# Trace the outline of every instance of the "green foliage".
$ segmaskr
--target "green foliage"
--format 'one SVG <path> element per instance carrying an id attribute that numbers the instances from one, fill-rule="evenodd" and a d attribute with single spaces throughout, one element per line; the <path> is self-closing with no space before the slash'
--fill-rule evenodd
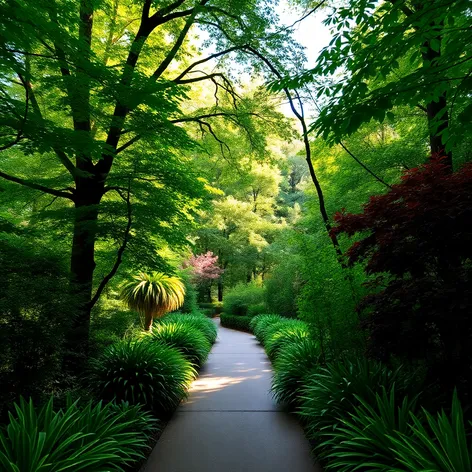
<path id="1" fill-rule="evenodd" d="M 381 393 L 384 387 L 388 392 L 394 388 L 398 396 L 414 391 L 414 383 L 412 377 L 404 368 L 400 367 L 393 371 L 384 365 L 376 361 L 360 358 L 352 360 L 341 360 L 329 363 L 325 366 L 318 366 L 306 377 L 304 385 L 300 392 L 301 402 L 299 413 L 307 425 L 307 433 L 310 438 L 315 438 L 322 431 L 335 431 L 339 428 L 341 420 L 349 418 L 349 414 L 354 412 L 355 407 L 360 404 L 360 400 L 371 405 L 375 405 L 377 393 Z"/>
<path id="2" fill-rule="evenodd" d="M 19 404 L 14 405 L 14 412 L 9 414 L 9 423 L 0 429 L 0 469 L 6 472 L 27 472 L 92 471 L 105 470 L 124 471 L 127 466 L 142 458 L 147 445 L 147 436 L 155 430 L 155 421 L 152 416 L 140 410 L 139 406 L 104 404 L 100 402 L 94 406 L 91 402 L 81 407 L 77 402 L 68 404 L 65 409 L 54 410 L 52 397 L 44 406 L 36 408 L 32 400 L 28 402 L 21 398 Z"/>
<path id="3" fill-rule="evenodd" d="M 151 335 L 152 341 L 164 344 L 175 349 L 182 353 L 189 362 L 196 367 L 201 367 L 206 360 L 211 349 L 211 345 L 204 335 L 199 329 L 184 322 L 177 321 L 162 323 L 156 325 Z"/>
<path id="4" fill-rule="evenodd" d="M 4 405 L 16 400 L 19 393 L 38 399 L 41 395 L 52 391 L 54 378 L 59 375 L 63 356 L 63 343 L 65 334 L 74 318 L 73 299 L 68 293 L 68 276 L 66 266 L 60 254 L 56 254 L 55 247 L 48 247 L 36 238 L 37 234 L 31 233 L 11 225 L 8 233 L 0 232 L 0 278 L 2 282 L 0 293 L 0 341 L 2 348 L 0 352 L 0 412 Z"/>
<path id="5" fill-rule="evenodd" d="M 416 409 L 416 399 L 411 400 L 405 397 L 400 402 L 395 395 L 395 387 L 394 384 L 389 392 L 381 386 L 381 394 L 377 393 L 373 403 L 358 397 L 359 404 L 350 415 L 345 413 L 340 419 L 339 428 L 322 430 L 319 435 L 322 442 L 317 448 L 328 451 L 322 457 L 326 458 L 327 463 L 326 470 L 335 470 L 341 472 L 349 472 L 355 470 L 361 463 L 363 467 L 368 467 L 372 470 L 383 471 L 391 471 L 393 466 L 399 466 L 393 446 L 392 437 L 401 437 L 409 444 L 411 433 L 409 425 L 410 416 Z M 417 468 L 416 471 L 425 469 Z"/>
<path id="6" fill-rule="evenodd" d="M 258 305 L 264 303 L 264 288 L 254 283 L 248 284 L 238 284 L 227 292 L 224 298 L 223 305 L 224 312 L 228 314 L 246 316 L 251 305 Z"/>
<path id="7" fill-rule="evenodd" d="M 146 340 L 138 341 L 122 341 L 106 348 L 102 355 L 91 361 L 89 383 L 91 389 L 99 399 L 106 401 L 126 401 L 133 405 L 141 404 L 158 414 L 170 413 L 186 394 L 186 390 L 195 376 L 195 370 L 180 352 L 175 349 L 160 343 Z"/>
<path id="8" fill-rule="evenodd" d="M 190 275 L 186 273 L 182 273 L 181 278 L 184 284 L 185 292 L 184 301 L 182 305 L 179 310 L 180 312 L 185 313 L 193 313 L 198 311 L 197 296 L 197 290 L 195 286 L 190 279 Z"/>
<path id="9" fill-rule="evenodd" d="M 245 331 L 251 331 L 250 327 L 250 323 L 254 318 L 250 316 L 232 315 L 224 313 L 220 315 L 221 325 L 225 327 Z"/>
<path id="10" fill-rule="evenodd" d="M 257 304 L 248 306 L 247 315 L 251 317 L 259 315 L 267 312 L 267 308 L 265 303 L 261 303 Z"/>
<path id="11" fill-rule="evenodd" d="M 166 316 L 160 320 L 160 323 L 181 323 L 192 327 L 200 331 L 211 344 L 214 344 L 216 340 L 218 332 L 217 328 L 214 322 L 205 316 L 201 314 L 183 314 L 173 313 Z"/>
<path id="12" fill-rule="evenodd" d="M 179 278 L 166 275 L 162 273 L 154 272 L 150 274 L 142 273 L 133 277 L 134 280 L 124 283 L 121 288 L 121 297 L 128 305 L 132 309 L 137 311 L 145 317 L 144 323 L 146 331 L 151 328 L 153 318 L 163 316 L 165 313 L 176 310 L 181 307 L 184 301 L 185 291 L 184 285 Z"/>
<path id="13" fill-rule="evenodd" d="M 461 405 L 455 392 L 453 398 L 450 415 L 442 411 L 435 417 L 423 409 L 427 424 L 418 416 L 411 414 L 411 434 L 407 436 L 403 435 L 392 435 L 392 441 L 396 457 L 400 465 L 394 472 L 410 471 L 415 472 L 422 470 L 426 470 L 434 472 L 466 472 L 472 470 L 472 448 L 470 444 L 470 429 L 472 423 L 466 424 Z"/>
<path id="14" fill-rule="evenodd" d="M 277 329 L 269 329 L 265 344 L 265 349 L 269 358 L 273 362 L 276 360 L 280 352 L 284 347 L 293 343 L 296 343 L 303 339 L 310 337 L 310 331 L 308 327 L 305 323 L 301 322 L 296 324 L 288 323 L 284 323 Z M 280 325 L 277 322 L 274 326 Z"/>
<path id="15" fill-rule="evenodd" d="M 290 407 L 293 407 L 299 404 L 299 396 L 307 378 L 313 370 L 319 367 L 320 355 L 320 350 L 315 341 L 309 338 L 302 338 L 296 342 L 287 344 L 280 352 L 274 366 L 275 371 L 272 382 L 272 391 L 277 402 L 283 403 Z"/>
<path id="16" fill-rule="evenodd" d="M 270 328 L 270 326 L 276 323 L 281 321 L 282 318 L 278 315 L 272 314 L 261 314 L 254 317 L 250 324 L 250 328 L 254 334 L 257 340 L 262 343 L 265 336 L 265 331 Z"/>
<path id="17" fill-rule="evenodd" d="M 266 290 L 266 302 L 269 312 L 279 314 L 288 317 L 296 317 L 297 313 L 297 299 L 300 289 L 300 273 L 299 269 L 300 263 L 299 258 L 291 255 L 287 260 L 283 261 L 275 267 L 268 278 L 264 282 Z"/>
<path id="18" fill-rule="evenodd" d="M 279 333 L 287 332 L 291 329 L 300 329 L 306 331 L 308 326 L 303 321 L 287 318 L 282 318 L 277 322 L 269 325 L 263 332 L 261 342 L 266 348 L 268 342 L 275 336 Z"/>

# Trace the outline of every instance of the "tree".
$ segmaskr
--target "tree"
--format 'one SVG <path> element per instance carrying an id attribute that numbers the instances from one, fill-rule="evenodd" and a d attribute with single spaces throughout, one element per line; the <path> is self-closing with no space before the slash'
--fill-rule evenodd
<path id="1" fill-rule="evenodd" d="M 393 186 L 391 191 L 384 195 L 372 196 L 361 214 L 338 213 L 336 217 L 337 225 L 333 231 L 350 235 L 360 235 L 360 239 L 352 245 L 347 253 L 350 264 L 365 263 L 365 272 L 374 277 L 370 284 L 371 292 L 359 306 L 367 312 L 362 325 L 368 330 L 370 354 L 387 362 L 394 356 L 407 361 L 421 361 L 427 366 L 430 380 L 439 380 L 450 392 L 456 383 L 470 392 L 471 387 L 468 373 L 472 355 L 470 340 L 472 325 L 470 321 L 471 273 L 470 261 L 472 257 L 470 221 L 472 214 L 472 164 L 467 165 L 453 173 L 447 168 L 447 158 L 433 157 L 428 164 L 406 171 L 401 183 Z"/>
<path id="2" fill-rule="evenodd" d="M 470 110 L 467 97 L 470 89 L 471 61 L 471 47 L 469 2 L 465 0 L 433 0 L 426 2 L 415 0 L 386 0 L 380 3 L 363 0 L 350 0 L 345 4 L 333 9 L 325 23 L 332 26 L 333 36 L 329 46 L 322 51 L 316 67 L 291 79 L 281 81 L 284 86 L 295 87 L 315 82 L 318 90 L 318 97 L 325 97 L 321 113 L 312 127 L 331 142 L 336 142 L 358 130 L 361 125 L 373 119 L 382 123 L 386 117 L 392 118 L 394 107 L 405 105 L 422 109 L 429 128 L 431 153 L 446 155 L 452 168 L 452 149 L 464 131 L 450 127 L 452 117 L 455 125 L 470 127 Z"/>
<path id="3" fill-rule="evenodd" d="M 162 273 L 154 272 L 150 274 L 141 273 L 132 280 L 124 284 L 121 289 L 121 297 L 128 305 L 133 310 L 137 311 L 144 316 L 144 329 L 151 332 L 153 319 L 161 317 L 168 312 L 177 310 L 184 303 L 185 289 L 184 285 L 179 278 L 166 275 Z"/>
<path id="4" fill-rule="evenodd" d="M 189 260 L 184 263 L 184 268 L 191 268 L 193 279 L 202 292 L 208 293 L 208 301 L 211 302 L 211 285 L 213 281 L 220 278 L 224 271 L 218 265 L 218 256 L 215 256 L 210 250 L 207 253 L 198 255 L 192 255 Z"/>
<path id="5" fill-rule="evenodd" d="M 224 0 L 176 0 L 172 2 L 112 0 L 97 4 L 91 1 L 41 0 L 31 9 L 24 2 L 14 1 L 1 4 L 2 28 L 0 32 L 0 75 L 2 99 L 0 113 L 2 164 L 0 177 L 60 200 L 72 219 L 70 273 L 72 291 L 77 301 L 77 316 L 69 337 L 71 351 L 86 352 L 91 310 L 108 282 L 116 273 L 132 238 L 137 216 L 149 224 L 149 213 L 145 208 L 150 194 L 155 202 L 162 202 L 159 238 L 176 238 L 171 228 L 179 222 L 187 224 L 203 191 L 203 184 L 193 176 L 190 162 L 183 155 L 195 145 L 183 126 L 195 126 L 219 140 L 213 129 L 214 120 L 223 120 L 247 130 L 256 112 L 250 102 L 241 101 L 231 82 L 223 72 L 205 72 L 201 68 L 240 50 L 245 43 L 252 40 L 263 41 L 275 18 L 265 0 L 254 2 L 246 0 L 231 5 L 231 12 Z M 100 282 L 94 282 L 96 247 L 106 228 L 107 205 L 112 216 L 119 209 L 124 223 L 117 232 L 120 240 L 115 260 Z M 187 100 L 190 87 L 205 82 L 215 87 L 216 102 L 211 107 L 192 102 L 192 113 L 184 112 L 183 102 Z M 14 153 L 17 148 L 34 160 L 44 156 L 56 159 L 54 173 L 46 179 L 38 179 Z M 216 52 L 206 57 L 195 57 L 188 39 L 197 25 L 208 32 L 216 47 Z M 283 43 L 283 34 L 267 35 L 272 45 Z M 221 106 L 218 97 L 227 94 L 231 106 Z M 233 32 L 230 40 L 225 32 L 229 30 Z"/>

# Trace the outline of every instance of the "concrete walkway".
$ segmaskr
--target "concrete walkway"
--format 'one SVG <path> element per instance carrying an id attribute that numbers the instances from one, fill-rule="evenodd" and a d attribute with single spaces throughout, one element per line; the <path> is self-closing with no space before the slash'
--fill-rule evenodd
<path id="1" fill-rule="evenodd" d="M 273 401 L 269 392 L 271 380 L 271 365 L 262 348 L 252 335 L 220 327 L 218 339 L 199 377 L 192 385 L 188 400 L 182 403 L 163 433 L 144 468 L 145 472 L 318 472 L 322 469 L 312 463 L 309 444 L 296 420 L 291 416 L 279 410 Z"/>

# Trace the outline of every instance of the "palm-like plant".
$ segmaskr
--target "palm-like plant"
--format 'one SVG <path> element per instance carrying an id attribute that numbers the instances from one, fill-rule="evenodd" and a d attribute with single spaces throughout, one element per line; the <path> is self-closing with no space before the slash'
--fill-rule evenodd
<path id="1" fill-rule="evenodd" d="M 183 282 L 177 277 L 166 275 L 162 273 L 154 272 L 150 274 L 141 273 L 128 282 L 124 283 L 121 289 L 121 297 L 128 305 L 132 309 L 144 316 L 144 329 L 149 332 L 152 328 L 152 323 L 154 318 L 159 318 L 168 312 L 173 311 L 181 307 L 184 301 L 185 289 Z"/>

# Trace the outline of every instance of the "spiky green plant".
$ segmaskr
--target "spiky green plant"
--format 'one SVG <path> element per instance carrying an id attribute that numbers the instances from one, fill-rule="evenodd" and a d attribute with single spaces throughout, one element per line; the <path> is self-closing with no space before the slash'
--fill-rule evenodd
<path id="1" fill-rule="evenodd" d="M 199 330 L 206 338 L 211 344 L 214 344 L 216 340 L 218 332 L 217 328 L 214 322 L 210 319 L 202 314 L 188 314 L 172 313 L 167 315 L 159 321 L 162 323 L 170 323 L 179 322 L 193 327 Z"/>
<path id="2" fill-rule="evenodd" d="M 395 384 L 395 389 L 398 395 L 415 394 L 411 387 L 412 383 L 411 375 L 401 367 L 393 371 L 380 362 L 363 358 L 340 360 L 323 366 L 319 366 L 308 375 L 301 391 L 301 403 L 298 412 L 306 423 L 306 430 L 309 437 L 313 439 L 318 437 L 319 431 L 329 429 L 336 431 L 340 425 L 340 419 L 348 417 L 359 404 L 359 398 L 372 405 L 376 403 L 376 393 L 381 393 L 383 387 L 390 391 Z"/>
<path id="3" fill-rule="evenodd" d="M 186 394 L 187 389 L 195 376 L 195 370 L 187 359 L 177 350 L 161 343 L 145 340 L 123 341 L 107 347 L 100 357 L 91 361 L 90 376 L 90 386 L 94 391 L 98 398 L 108 401 L 127 401 L 133 404 L 142 404 L 157 414 L 166 414 L 172 411 Z"/>
<path id="4" fill-rule="evenodd" d="M 423 413 L 426 418 L 426 423 L 415 414 L 411 414 L 411 435 L 407 436 L 401 435 L 392 436 L 394 451 L 401 467 L 389 469 L 395 472 L 402 472 L 406 471 L 413 472 L 421 471 L 442 472 L 470 472 L 472 468 L 472 445 L 470 441 L 470 430 L 472 426 L 471 422 L 466 426 L 461 405 L 456 392 L 454 393 L 451 412 L 448 416 L 443 410 L 435 417 L 423 409 Z"/>
<path id="5" fill-rule="evenodd" d="M 194 366 L 199 367 L 205 362 L 211 349 L 211 344 L 197 328 L 182 322 L 169 322 L 167 323 L 160 323 L 156 325 L 151 335 L 151 339 L 165 344 L 176 349 L 183 354 L 185 358 L 191 362 Z"/>
<path id="6" fill-rule="evenodd" d="M 265 335 L 265 330 L 274 324 L 282 320 L 281 316 L 274 314 L 262 314 L 257 316 L 250 322 L 250 327 L 258 341 L 262 343 Z"/>
<path id="7" fill-rule="evenodd" d="M 133 277 L 133 280 L 124 283 L 121 288 L 121 298 L 127 303 L 129 307 L 142 315 L 144 319 L 144 329 L 149 332 L 152 328 L 153 319 L 161 317 L 166 313 L 176 310 L 184 303 L 185 291 L 184 283 L 178 277 L 170 276 L 161 273 L 155 272 L 148 274 L 142 272 L 138 275 Z"/>
<path id="8" fill-rule="evenodd" d="M 43 407 L 35 407 L 32 400 L 26 401 L 21 397 L 19 404 L 14 404 L 14 412 L 9 414 L 9 423 L 0 430 L 0 469 L 5 472 L 72 472 L 105 470 L 122 471 L 130 464 L 143 457 L 147 444 L 147 437 L 155 428 L 155 421 L 152 416 L 140 410 L 139 406 L 104 404 L 100 402 L 95 406 L 89 403 L 84 406 L 69 402 L 64 409 L 54 410 L 52 397 Z"/>
<path id="9" fill-rule="evenodd" d="M 361 464 L 363 470 L 390 471 L 394 465 L 400 466 L 393 450 L 392 436 L 411 437 L 410 420 L 410 414 L 416 410 L 416 397 L 410 400 L 406 395 L 402 400 L 396 399 L 394 385 L 389 392 L 382 386 L 382 394 L 376 394 L 374 403 L 371 403 L 360 397 L 356 397 L 360 405 L 355 407 L 353 412 L 340 419 L 340 426 L 335 429 L 326 429 L 320 432 L 317 451 L 324 451 L 318 456 L 326 459 L 326 470 L 333 470 L 341 472 L 350 472 L 358 469 Z"/>
<path id="10" fill-rule="evenodd" d="M 298 341 L 288 344 L 281 350 L 274 366 L 275 370 L 272 382 L 272 391 L 276 400 L 281 403 L 293 407 L 298 404 L 298 396 L 307 376 L 311 371 L 318 366 L 320 355 L 320 351 L 316 342 L 310 338 L 303 338 Z"/>
<path id="11" fill-rule="evenodd" d="M 299 340 L 310 337 L 309 327 L 301 321 L 300 324 L 294 324 L 290 323 L 282 325 L 279 329 L 269 331 L 269 333 L 266 337 L 265 346 L 266 352 L 270 360 L 274 362 L 277 358 L 279 353 L 283 347 L 289 344 L 298 342 Z M 297 320 L 288 320 L 292 322 Z"/>

